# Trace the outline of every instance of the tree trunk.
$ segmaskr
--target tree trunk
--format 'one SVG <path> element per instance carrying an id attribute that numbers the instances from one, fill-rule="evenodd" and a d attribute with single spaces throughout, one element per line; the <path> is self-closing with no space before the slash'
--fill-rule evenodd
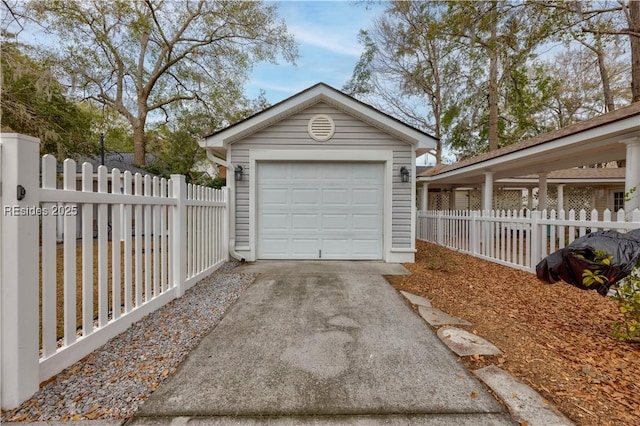
<path id="1" fill-rule="evenodd" d="M 435 137 L 437 138 L 436 149 L 436 164 L 442 164 L 442 153 L 441 130 L 441 124 L 440 109 L 438 108 L 437 112 L 438 113 L 434 114 L 435 118 Z"/>
<path id="2" fill-rule="evenodd" d="M 628 5 L 629 9 L 629 29 L 632 34 L 630 34 L 631 53 L 632 95 L 632 102 L 640 102 L 640 34 L 640 8 L 640 0 L 630 0 Z"/>
<path id="3" fill-rule="evenodd" d="M 613 96 L 610 85 L 610 80 L 607 68 L 606 67 L 604 53 L 601 41 L 597 38 L 596 45 L 596 52 L 598 63 L 599 70 L 602 83 L 603 94 L 605 103 L 605 112 L 610 112 L 615 110 L 615 106 Z"/>
<path id="4" fill-rule="evenodd" d="M 144 121 L 132 127 L 133 129 L 134 153 L 134 164 L 138 166 L 146 166 L 146 135 L 144 129 Z"/>
<path id="5" fill-rule="evenodd" d="M 496 46 L 497 42 L 497 4 L 494 2 L 491 12 L 492 19 L 491 26 L 491 38 L 489 44 L 489 84 L 488 91 L 489 122 L 488 135 L 489 151 L 497 150 L 499 148 L 498 139 L 498 122 L 499 118 L 498 113 L 498 58 Z"/>

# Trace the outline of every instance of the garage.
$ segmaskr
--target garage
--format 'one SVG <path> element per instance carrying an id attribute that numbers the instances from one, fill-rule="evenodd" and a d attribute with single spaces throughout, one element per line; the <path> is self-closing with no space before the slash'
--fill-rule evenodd
<path id="1" fill-rule="evenodd" d="M 257 166 L 258 188 L 258 259 L 322 259 L 377 260 L 383 258 L 383 230 L 384 164 L 373 162 L 259 162 Z"/>
<path id="2" fill-rule="evenodd" d="M 435 148 L 437 139 L 325 84 L 319 83 L 243 120 L 203 138 L 200 145 L 206 149 L 208 159 L 229 171 L 227 180 L 229 203 L 229 256 L 242 261 L 272 260 L 363 260 L 393 262 L 413 262 L 415 257 L 415 166 L 417 157 Z"/>

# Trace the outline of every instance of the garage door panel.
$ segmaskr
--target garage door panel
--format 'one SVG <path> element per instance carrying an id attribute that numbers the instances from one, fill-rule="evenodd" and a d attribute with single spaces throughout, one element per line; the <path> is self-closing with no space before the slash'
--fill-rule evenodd
<path id="1" fill-rule="evenodd" d="M 264 213 L 261 215 L 263 226 L 263 230 L 267 232 L 278 231 L 288 231 L 290 224 L 290 219 L 289 214 L 283 213 Z"/>
<path id="2" fill-rule="evenodd" d="M 331 238 L 325 238 L 322 242 L 322 259 L 338 259 L 348 257 L 351 247 L 351 241 L 347 239 L 343 238 L 329 239 Z"/>
<path id="3" fill-rule="evenodd" d="M 319 214 L 315 213 L 306 214 L 294 213 L 293 212 L 291 221 L 292 225 L 292 232 L 303 231 L 315 231 L 318 229 L 320 220 L 319 219 Z"/>
<path id="4" fill-rule="evenodd" d="M 340 181 L 344 182 L 350 178 L 352 172 L 347 168 L 345 168 L 343 163 L 326 163 L 320 168 L 322 179 L 330 181 Z"/>
<path id="5" fill-rule="evenodd" d="M 289 201 L 289 190 L 285 189 L 277 188 L 271 188 L 267 187 L 262 189 L 262 191 L 264 206 L 281 206 L 288 205 Z"/>
<path id="6" fill-rule="evenodd" d="M 364 181 L 369 182 L 373 181 L 382 182 L 384 173 L 382 167 L 376 168 L 370 168 L 364 167 L 362 168 L 354 168 L 352 171 L 351 179 L 357 182 Z"/>
<path id="7" fill-rule="evenodd" d="M 317 258 L 319 254 L 318 247 L 321 241 L 317 238 L 293 238 L 291 246 L 293 250 L 292 254 L 295 256 L 301 256 L 305 258 Z"/>
<path id="8" fill-rule="evenodd" d="M 290 251 L 289 243 L 288 239 L 284 238 L 273 238 L 263 237 L 261 241 L 260 251 L 261 253 L 261 257 L 268 256 L 272 258 L 276 258 L 280 256 L 286 256 Z"/>
<path id="9" fill-rule="evenodd" d="M 378 259 L 382 257 L 382 252 L 381 248 L 377 243 L 377 239 L 353 239 L 351 243 L 352 243 L 352 251 L 359 253 L 364 257 L 368 255 L 370 259 Z"/>
<path id="10" fill-rule="evenodd" d="M 270 181 L 279 181 L 288 176 L 284 175 L 283 177 L 283 173 L 287 170 L 276 167 L 258 167 L 258 177 L 262 183 L 267 183 Z"/>
<path id="11" fill-rule="evenodd" d="M 322 171 L 316 168 L 308 167 L 307 163 L 289 163 L 287 165 L 290 171 L 290 177 L 294 179 L 310 179 L 316 181 L 322 177 Z"/>
<path id="12" fill-rule="evenodd" d="M 381 230 L 382 223 L 380 215 L 370 214 L 352 214 L 352 229 L 358 231 L 366 231 L 374 233 L 379 233 Z"/>
<path id="13" fill-rule="evenodd" d="M 380 188 L 354 188 L 351 195 L 353 207 L 360 207 L 381 208 L 381 200 L 382 196 Z"/>
<path id="14" fill-rule="evenodd" d="M 323 189 L 322 192 L 322 201 L 323 205 L 328 206 L 341 206 L 345 207 L 349 206 L 350 195 L 350 191 L 346 189 Z"/>
<path id="15" fill-rule="evenodd" d="M 302 162 L 259 162 L 257 169 L 259 178 L 257 195 L 258 223 L 258 257 L 266 259 L 381 259 L 383 254 L 383 225 L 384 163 Z"/>
<path id="16" fill-rule="evenodd" d="M 348 232 L 350 223 L 349 218 L 349 214 L 344 213 L 342 214 L 322 214 L 322 229 L 328 231 L 341 231 Z"/>
<path id="17" fill-rule="evenodd" d="M 319 206 L 320 204 L 319 190 L 314 188 L 306 188 L 302 189 L 292 189 L 292 204 L 295 206 Z"/>

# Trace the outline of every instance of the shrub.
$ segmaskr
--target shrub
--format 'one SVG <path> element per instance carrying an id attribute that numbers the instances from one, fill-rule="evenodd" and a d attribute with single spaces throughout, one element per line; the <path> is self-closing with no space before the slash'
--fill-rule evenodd
<path id="1" fill-rule="evenodd" d="M 618 304 L 624 319 L 623 322 L 615 322 L 613 325 L 614 330 L 612 334 L 616 338 L 623 341 L 640 343 L 640 263 L 631 273 L 628 277 L 618 283 L 614 288 L 615 291 L 612 297 Z"/>

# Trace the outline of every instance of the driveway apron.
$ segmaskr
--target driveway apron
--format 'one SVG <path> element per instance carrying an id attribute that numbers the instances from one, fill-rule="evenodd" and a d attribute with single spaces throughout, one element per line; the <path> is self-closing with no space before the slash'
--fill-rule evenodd
<path id="1" fill-rule="evenodd" d="M 390 419 L 415 419 L 401 424 L 422 424 L 423 419 L 449 419 L 455 424 L 463 418 L 465 424 L 511 424 L 502 407 L 439 340 L 435 333 L 408 305 L 380 274 L 342 272 L 327 262 L 322 272 L 305 273 L 294 268 L 272 268 L 261 274 L 216 327 L 188 356 L 175 373 L 154 392 L 137 413 L 132 423 L 163 423 L 162 419 L 191 417 L 195 419 L 252 418 L 318 418 L 326 420 L 332 416 L 343 421 L 351 416 L 374 416 L 386 416 Z"/>

